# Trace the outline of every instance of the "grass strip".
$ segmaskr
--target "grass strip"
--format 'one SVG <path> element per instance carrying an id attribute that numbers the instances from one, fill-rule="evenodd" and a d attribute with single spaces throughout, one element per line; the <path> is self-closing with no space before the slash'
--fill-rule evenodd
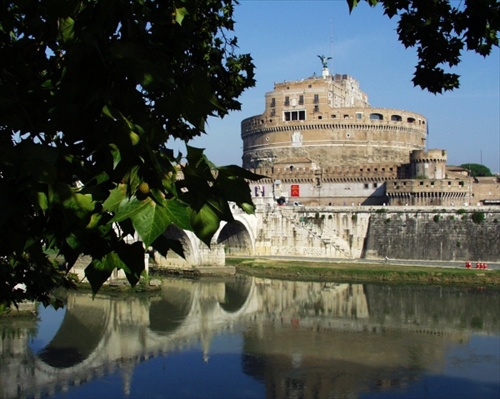
<path id="1" fill-rule="evenodd" d="M 409 266 L 385 264 L 307 262 L 260 258 L 258 259 L 226 258 L 226 264 L 235 266 L 238 273 L 259 277 L 276 278 L 292 280 L 313 281 L 326 281 L 360 283 L 426 284 L 478 286 L 490 287 L 500 290 L 500 270 L 482 270 L 441 267 Z"/>

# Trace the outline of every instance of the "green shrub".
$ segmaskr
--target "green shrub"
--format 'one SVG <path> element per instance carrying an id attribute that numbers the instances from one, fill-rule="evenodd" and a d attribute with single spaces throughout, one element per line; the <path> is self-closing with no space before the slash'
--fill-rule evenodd
<path id="1" fill-rule="evenodd" d="M 466 211 L 466 210 L 462 208 L 460 209 L 459 209 L 455 212 L 460 215 L 461 215 L 467 212 Z"/>
<path id="2" fill-rule="evenodd" d="M 375 213 L 382 214 L 387 212 L 388 211 L 384 208 L 380 208 L 376 210 Z"/>
<path id="3" fill-rule="evenodd" d="M 352 220 L 352 221 L 356 222 L 357 220 L 357 214 L 353 214 L 351 218 Z"/>
<path id="4" fill-rule="evenodd" d="M 440 219 L 440 216 L 438 215 L 434 215 L 433 219 L 435 223 L 438 223 Z"/>
<path id="5" fill-rule="evenodd" d="M 480 224 L 485 220 L 485 216 L 484 212 L 474 212 L 471 217 L 474 223 L 479 224 Z"/>

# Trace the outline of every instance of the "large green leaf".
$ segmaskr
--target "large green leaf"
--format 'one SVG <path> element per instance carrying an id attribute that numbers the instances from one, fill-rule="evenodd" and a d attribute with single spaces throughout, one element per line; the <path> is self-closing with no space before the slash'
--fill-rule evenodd
<path id="1" fill-rule="evenodd" d="M 124 184 L 118 184 L 114 189 L 110 191 L 110 194 L 106 200 L 103 204 L 103 210 L 113 212 L 119 208 L 123 201 L 127 200 L 127 186 Z"/>
<path id="2" fill-rule="evenodd" d="M 144 254 L 144 250 L 142 242 L 136 242 L 131 244 L 127 244 L 122 241 L 117 247 L 117 253 L 123 264 L 121 267 L 125 272 L 127 279 L 132 286 L 135 286 L 139 280 L 141 275 L 145 269 Z"/>
<path id="3" fill-rule="evenodd" d="M 221 220 L 221 214 L 220 210 L 215 207 L 210 203 L 207 203 L 200 208 L 202 209 L 196 210 L 190 208 L 190 221 L 196 236 L 208 246 L 210 246 L 210 243 L 213 236 L 218 229 Z"/>
<path id="4" fill-rule="evenodd" d="M 147 247 L 151 245 L 154 240 L 167 229 L 170 224 L 174 224 L 181 229 L 191 229 L 187 212 L 186 210 L 187 206 L 181 202 L 175 199 L 169 200 L 164 200 L 161 205 L 157 203 L 149 197 L 144 200 L 139 200 L 136 196 L 129 199 L 124 199 L 117 209 L 114 217 L 110 222 L 119 222 L 126 219 L 130 219 L 139 236 Z"/>
<path id="5" fill-rule="evenodd" d="M 96 259 L 94 258 L 85 270 L 85 275 L 89 282 L 91 286 L 94 296 L 102 286 L 110 277 L 114 269 L 119 269 L 123 268 L 124 264 L 119 257 L 115 252 L 111 252 L 103 257 L 102 259 Z"/>

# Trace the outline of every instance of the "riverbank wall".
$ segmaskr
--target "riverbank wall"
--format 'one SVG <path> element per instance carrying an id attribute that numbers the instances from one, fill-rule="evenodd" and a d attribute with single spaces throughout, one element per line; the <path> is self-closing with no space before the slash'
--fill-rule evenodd
<path id="1" fill-rule="evenodd" d="M 255 245 L 255 256 L 313 257 L 356 259 L 396 259 L 445 261 L 500 262 L 500 208 L 490 207 L 445 208 L 431 207 L 393 207 L 281 207 L 257 213 L 258 224 Z"/>
<path id="2" fill-rule="evenodd" d="M 418 259 L 448 261 L 498 261 L 500 257 L 500 212 L 486 209 L 477 208 L 468 210 L 460 209 L 435 209 L 431 211 L 417 211 L 391 210 L 387 212 L 371 214 L 369 224 L 365 239 L 362 258 L 377 258 L 384 257 L 400 259 Z"/>

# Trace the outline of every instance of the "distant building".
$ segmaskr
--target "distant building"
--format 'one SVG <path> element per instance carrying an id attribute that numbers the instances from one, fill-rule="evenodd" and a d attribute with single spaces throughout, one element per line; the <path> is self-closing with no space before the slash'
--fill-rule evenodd
<path id="1" fill-rule="evenodd" d="M 370 107 L 367 96 L 353 77 L 339 74 L 331 75 L 324 61 L 325 57 L 321 57 L 323 66 L 321 76 L 314 76 L 298 81 L 275 83 L 273 91 L 265 94 L 265 113 L 242 120 L 241 135 L 243 142 L 243 167 L 268 177 L 251 184 L 253 195 L 270 199 L 284 198 L 288 203 L 300 202 L 305 205 L 427 205 L 463 205 L 480 200 L 473 191 L 474 182 L 465 175 L 449 172 L 446 167 L 447 155 L 445 150 L 425 150 L 428 131 L 426 117 L 413 112 L 388 108 Z"/>

